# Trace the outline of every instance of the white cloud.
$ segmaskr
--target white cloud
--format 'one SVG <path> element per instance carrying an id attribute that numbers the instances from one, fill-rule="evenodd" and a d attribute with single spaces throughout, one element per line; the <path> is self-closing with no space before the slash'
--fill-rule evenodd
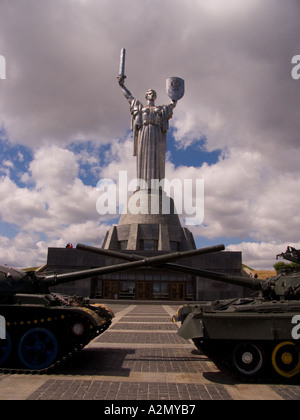
<path id="1" fill-rule="evenodd" d="M 11 240 L 6 237 L 0 236 L 1 259 L 0 263 L 15 266 L 22 268 L 36 266 L 41 265 L 45 263 L 45 255 L 47 255 L 47 244 L 39 240 L 39 236 L 31 232 L 30 234 L 26 232 L 20 232 L 15 238 Z"/>
<path id="2" fill-rule="evenodd" d="M 12 162 L 9 160 L 3 160 L 2 163 L 2 165 L 9 168 L 13 168 L 14 166 L 13 162 Z"/>
<path id="3" fill-rule="evenodd" d="M 243 251 L 243 259 L 250 259 L 251 264 L 255 267 L 259 266 L 272 267 L 275 254 L 274 250 L 278 253 L 283 251 L 290 242 L 295 243 L 299 242 L 298 228 L 300 223 L 299 212 L 300 201 L 297 193 L 300 189 L 300 176 L 289 173 L 277 174 L 277 168 L 270 164 L 266 165 L 266 159 L 259 152 L 251 153 L 238 150 L 232 150 L 230 155 L 211 166 L 204 164 L 200 167 L 181 167 L 176 169 L 169 163 L 167 172 L 169 177 L 182 179 L 187 178 L 205 180 L 205 214 L 204 223 L 201 227 L 191 229 L 196 237 L 212 239 L 221 237 L 227 238 L 230 244 L 230 238 L 238 239 L 249 238 L 259 243 L 248 243 L 248 249 L 242 243 L 234 246 L 234 249 Z M 248 251 L 259 248 L 260 252 L 252 253 Z M 265 246 L 266 252 L 261 252 Z"/>
<path id="4" fill-rule="evenodd" d="M 232 251 L 241 251 L 242 253 L 244 262 L 250 267 L 257 270 L 262 270 L 267 269 L 272 270 L 275 263 L 279 261 L 285 261 L 281 259 L 277 260 L 276 256 L 280 254 L 286 250 L 287 245 L 291 245 L 297 249 L 300 249 L 300 242 L 294 242 L 286 244 L 285 243 L 267 242 L 254 243 L 248 242 L 243 242 L 237 245 L 231 245 L 227 246 L 227 250 Z"/>
<path id="5" fill-rule="evenodd" d="M 42 197 L 35 191 L 31 191 L 26 188 L 18 188 L 14 182 L 7 177 L 1 177 L 0 182 L 1 208 L 0 209 L 1 218 L 6 222 L 20 226 L 26 223 L 33 218 L 43 214 L 45 207 Z"/>
<path id="6" fill-rule="evenodd" d="M 51 246 L 63 246 L 68 242 L 78 242 L 85 241 L 101 246 L 106 231 L 109 227 L 105 221 L 100 218 L 96 211 L 96 202 L 99 196 L 95 187 L 85 186 L 78 177 L 79 167 L 75 153 L 56 146 L 42 147 L 37 150 L 30 165 L 30 171 L 27 175 L 27 181 L 31 188 L 18 187 L 9 177 L 1 177 L 0 182 L 0 188 L 1 202 L 0 215 L 3 222 L 12 224 L 18 228 L 20 233 L 11 240 L 2 236 L 0 241 L 1 247 L 5 248 L 1 254 L 1 263 L 16 264 L 20 266 L 41 264 L 46 261 L 47 248 Z"/>

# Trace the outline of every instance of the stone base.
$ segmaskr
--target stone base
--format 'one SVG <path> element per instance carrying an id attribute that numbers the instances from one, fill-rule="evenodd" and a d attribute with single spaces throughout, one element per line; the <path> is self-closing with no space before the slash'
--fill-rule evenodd
<path id="1" fill-rule="evenodd" d="M 129 199 L 127 205 L 124 209 L 118 225 L 111 228 L 107 233 L 102 246 L 105 249 L 120 250 L 145 250 L 174 251 L 184 251 L 196 248 L 192 233 L 186 228 L 182 228 L 178 215 L 175 208 L 173 199 L 167 196 L 165 192 L 161 190 L 138 190 Z"/>

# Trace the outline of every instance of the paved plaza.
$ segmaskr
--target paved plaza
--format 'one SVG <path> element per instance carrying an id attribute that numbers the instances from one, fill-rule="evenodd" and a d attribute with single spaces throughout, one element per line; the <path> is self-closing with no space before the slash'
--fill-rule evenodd
<path id="1" fill-rule="evenodd" d="M 176 334 L 178 326 L 170 322 L 170 318 L 178 306 L 167 304 L 123 304 L 118 302 L 110 305 L 116 316 L 111 327 L 104 334 L 97 338 L 76 357 L 51 374 L 43 375 L 18 375 L 0 374 L 0 400 L 22 399 L 37 400 L 94 400 L 164 400 L 168 401 L 193 400 L 280 400 L 300 400 L 300 387 L 296 384 L 244 383 L 228 370 L 220 370 L 208 357 L 197 350 L 191 342 L 183 339 Z"/>

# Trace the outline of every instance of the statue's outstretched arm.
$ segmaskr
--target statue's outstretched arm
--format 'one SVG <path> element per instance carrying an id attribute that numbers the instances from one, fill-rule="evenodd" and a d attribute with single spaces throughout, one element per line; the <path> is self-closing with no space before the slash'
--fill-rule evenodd
<path id="1" fill-rule="evenodd" d="M 118 76 L 117 78 L 120 86 L 121 86 L 123 94 L 130 104 L 131 104 L 134 99 L 130 91 L 126 88 L 124 84 L 125 78 L 127 76 Z"/>

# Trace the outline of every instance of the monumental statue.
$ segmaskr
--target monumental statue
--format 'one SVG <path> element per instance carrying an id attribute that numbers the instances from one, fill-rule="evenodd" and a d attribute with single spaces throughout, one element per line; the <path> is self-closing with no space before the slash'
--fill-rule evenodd
<path id="1" fill-rule="evenodd" d="M 132 118 L 131 128 L 134 134 L 134 154 L 137 158 L 137 179 L 146 181 L 147 188 L 151 189 L 151 180 L 161 180 L 165 178 L 165 158 L 167 143 L 167 133 L 169 126 L 169 119 L 172 119 L 173 111 L 178 101 L 184 94 L 184 81 L 177 77 L 167 79 L 167 92 L 172 102 L 168 105 L 156 106 L 155 102 L 157 95 L 153 89 L 149 89 L 146 93 L 145 97 L 147 101 L 146 105 L 142 104 L 139 100 L 134 98 L 129 90 L 125 86 L 125 48 L 121 50 L 120 70 L 118 80 L 124 95 L 130 105 L 130 110 Z"/>

